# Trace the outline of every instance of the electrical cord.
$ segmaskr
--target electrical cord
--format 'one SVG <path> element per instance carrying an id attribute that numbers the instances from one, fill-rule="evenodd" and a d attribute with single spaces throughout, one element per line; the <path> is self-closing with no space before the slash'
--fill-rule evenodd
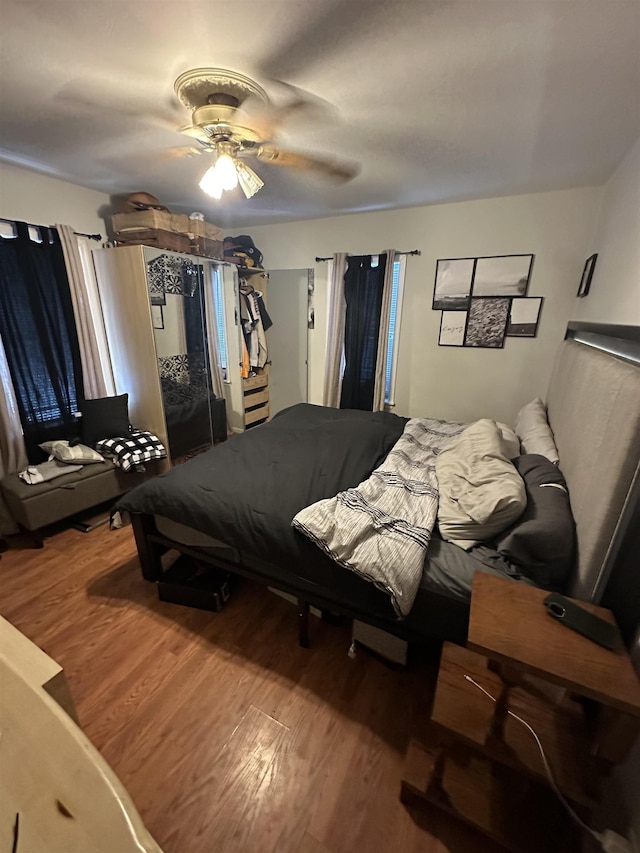
<path id="1" fill-rule="evenodd" d="M 612 849 L 608 844 L 608 840 L 611 836 L 606 833 L 608 832 L 601 833 L 594 830 L 585 823 L 576 813 L 561 792 L 554 778 L 541 742 L 539 737 L 529 723 L 510 710 L 507 710 L 508 714 L 528 729 L 535 740 L 541 755 L 544 767 L 552 789 L 574 821 L 587 833 L 597 840 L 603 849 L 607 850 Z M 483 687 L 467 674 L 463 677 L 480 690 L 496 704 L 497 700 Z"/>

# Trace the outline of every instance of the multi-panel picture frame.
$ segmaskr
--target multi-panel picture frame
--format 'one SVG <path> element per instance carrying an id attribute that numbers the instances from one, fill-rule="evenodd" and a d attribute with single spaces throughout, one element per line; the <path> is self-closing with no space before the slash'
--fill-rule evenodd
<path id="1" fill-rule="evenodd" d="M 466 258 L 442 259 L 437 261 L 432 308 L 442 312 L 438 345 L 445 346 L 495 348 L 502 348 L 506 337 L 536 337 L 543 298 L 528 296 L 534 258 L 534 254 L 516 254 L 512 255 Z"/>

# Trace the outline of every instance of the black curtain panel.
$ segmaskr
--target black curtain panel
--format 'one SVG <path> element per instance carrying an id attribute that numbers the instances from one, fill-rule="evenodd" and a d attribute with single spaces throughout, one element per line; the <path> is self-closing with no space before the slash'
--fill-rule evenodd
<path id="1" fill-rule="evenodd" d="M 29 461 L 36 464 L 45 458 L 37 444 L 53 439 L 74 437 L 78 432 L 75 417 L 83 387 L 79 347 L 68 280 L 58 232 L 52 228 L 40 228 L 41 243 L 30 239 L 29 228 L 25 223 L 16 223 L 16 238 L 0 238 L 0 331 L 16 395 Z"/>
<path id="2" fill-rule="evenodd" d="M 387 254 L 376 256 L 351 256 L 348 260 L 345 282 L 346 313 L 345 318 L 345 367 L 343 376 L 340 408 L 360 409 L 369 411 L 373 409 L 373 402 L 379 330 Z M 378 258 L 376 266 L 372 266 L 373 257 Z"/>
<path id="3" fill-rule="evenodd" d="M 208 336 L 204 296 L 204 270 L 201 264 L 197 265 L 189 264 L 185 279 L 184 295 L 183 299 L 186 341 L 189 368 L 190 388 L 194 399 L 206 397 L 212 393 L 211 382 L 211 369 L 208 346 Z"/>

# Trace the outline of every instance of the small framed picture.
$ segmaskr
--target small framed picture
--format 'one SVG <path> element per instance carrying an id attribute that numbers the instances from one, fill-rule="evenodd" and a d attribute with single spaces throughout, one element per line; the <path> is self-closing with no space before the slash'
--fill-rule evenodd
<path id="1" fill-rule="evenodd" d="M 543 297 L 526 297 L 522 298 L 513 298 L 511 302 L 511 306 L 507 328 L 506 335 L 510 337 L 536 337 L 537 333 L 541 309 L 543 301 Z"/>
<path id="2" fill-rule="evenodd" d="M 437 261 L 433 301 L 432 306 L 433 310 L 442 310 L 447 312 L 458 311 L 467 311 L 468 307 L 475 262 L 475 258 L 460 258 L 458 259 L 441 259 Z"/>
<path id="3" fill-rule="evenodd" d="M 586 260 L 581 280 L 577 294 L 577 297 L 584 297 L 588 295 L 598 254 L 594 254 Z"/>
<path id="4" fill-rule="evenodd" d="M 439 337 L 438 346 L 447 346 L 462 347 L 464 344 L 464 340 L 467 317 L 467 312 L 452 310 L 454 311 L 442 311 Z"/>
<path id="5" fill-rule="evenodd" d="M 500 297 L 471 297 L 470 306 L 464 337 L 464 347 L 492 348 L 503 348 L 509 314 L 511 299 Z"/>
<path id="6" fill-rule="evenodd" d="M 514 255 L 483 257 L 479 257 L 476 262 L 472 291 L 472 297 L 523 297 L 527 295 L 534 257 L 531 253 L 524 255 Z"/>
<path id="7" fill-rule="evenodd" d="M 151 309 L 152 323 L 153 329 L 161 330 L 164 329 L 163 305 L 158 305 L 151 303 Z"/>

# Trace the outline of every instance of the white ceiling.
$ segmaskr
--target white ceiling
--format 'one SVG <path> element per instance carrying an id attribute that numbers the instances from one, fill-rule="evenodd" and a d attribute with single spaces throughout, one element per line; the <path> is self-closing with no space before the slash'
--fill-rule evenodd
<path id="1" fill-rule="evenodd" d="M 197 0 L 3 0 L 0 69 L 0 158 L 114 195 L 142 189 L 151 192 L 177 213 L 198 210 L 222 225 L 263 223 L 603 183 L 640 134 L 640 2 L 633 0 Z M 236 191 L 216 203 L 201 192 L 197 183 L 208 165 L 204 156 L 169 160 L 166 151 L 187 141 L 171 127 L 188 123 L 189 115 L 173 94 L 173 82 L 180 72 L 200 65 L 229 68 L 258 80 L 277 103 L 284 91 L 273 80 L 284 80 L 331 104 L 335 110 L 288 122 L 278 140 L 284 147 L 358 161 L 362 170 L 352 182 L 338 187 L 315 176 L 260 163 L 254 166 L 266 185 L 251 201 Z"/>

